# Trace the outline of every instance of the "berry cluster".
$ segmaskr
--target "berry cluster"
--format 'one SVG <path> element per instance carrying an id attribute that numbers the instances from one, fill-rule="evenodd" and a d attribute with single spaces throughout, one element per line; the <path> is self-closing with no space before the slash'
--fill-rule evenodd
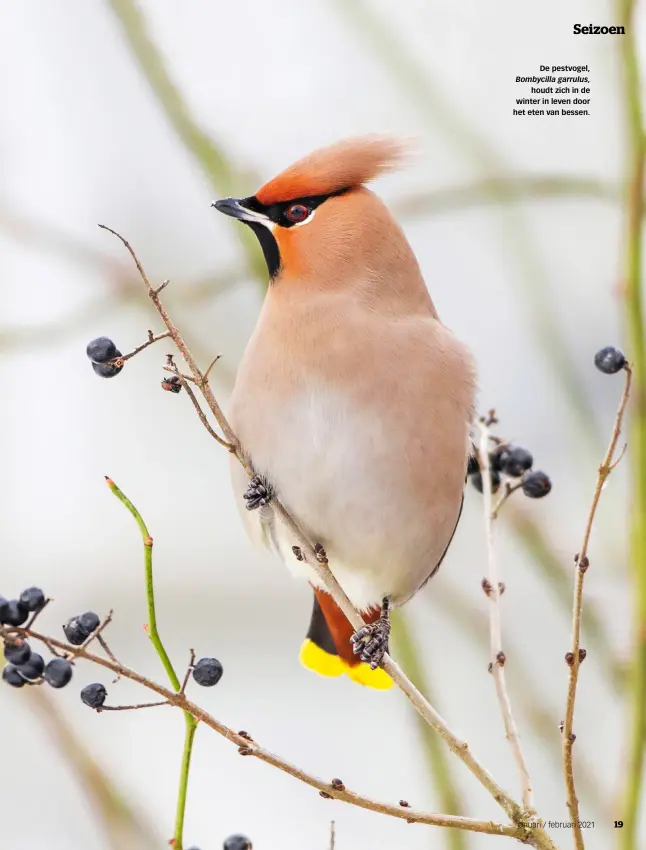
<path id="1" fill-rule="evenodd" d="M 123 362 L 116 362 L 122 357 L 122 353 L 117 349 L 115 343 L 110 339 L 106 337 L 100 337 L 91 341 L 86 348 L 86 354 L 91 361 L 94 372 L 98 375 L 104 378 L 110 378 L 116 376 L 123 369 Z"/>
<path id="2" fill-rule="evenodd" d="M 27 684 L 38 684 L 45 682 L 54 688 L 61 688 L 67 685 L 72 677 L 72 666 L 67 659 L 56 657 L 46 664 L 44 658 L 39 653 L 33 652 L 27 640 L 18 635 L 9 634 L 4 640 L 4 657 L 7 662 L 2 671 L 2 680 L 11 687 L 20 688 Z M 32 586 L 21 593 L 18 599 L 7 600 L 0 595 L 0 625 L 19 628 L 26 622 L 30 614 L 35 615 L 45 607 L 47 600 L 41 589 Z"/>
<path id="3" fill-rule="evenodd" d="M 515 488 L 522 488 L 524 494 L 531 498 L 542 498 L 550 492 L 552 484 L 549 478 L 544 472 L 532 469 L 534 461 L 532 455 L 526 448 L 500 443 L 489 453 L 489 471 L 491 479 L 491 489 L 493 493 L 497 492 L 502 482 L 503 477 L 510 479 L 518 479 Z M 477 457 L 472 455 L 469 459 L 469 463 L 467 473 L 473 485 L 479 492 L 483 493 L 483 481 Z"/>

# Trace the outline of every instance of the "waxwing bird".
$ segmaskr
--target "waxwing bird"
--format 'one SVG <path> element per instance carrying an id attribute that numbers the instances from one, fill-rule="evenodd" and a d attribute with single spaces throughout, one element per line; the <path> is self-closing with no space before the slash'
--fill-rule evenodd
<path id="1" fill-rule="evenodd" d="M 409 243 L 383 202 L 363 185 L 400 162 L 402 146 L 390 138 L 372 137 L 346 140 L 308 155 L 265 184 L 252 197 L 215 201 L 215 208 L 247 224 L 257 234 L 271 278 L 260 316 L 243 357 L 230 403 L 230 423 L 258 475 L 250 482 L 238 462 L 232 464 L 233 485 L 249 534 L 278 553 L 292 570 L 308 579 L 314 590 L 314 608 L 300 659 L 305 666 L 330 677 L 346 673 L 355 681 L 378 688 L 390 687 L 391 679 L 379 665 L 389 642 L 389 608 L 407 602 L 436 572 L 454 534 L 461 511 L 475 389 L 475 367 L 467 349 L 440 321 Z M 368 624 L 357 635 L 309 565 L 297 559 L 289 533 L 273 514 L 270 500 L 275 494 L 310 539 L 325 551 L 332 573 Z"/>

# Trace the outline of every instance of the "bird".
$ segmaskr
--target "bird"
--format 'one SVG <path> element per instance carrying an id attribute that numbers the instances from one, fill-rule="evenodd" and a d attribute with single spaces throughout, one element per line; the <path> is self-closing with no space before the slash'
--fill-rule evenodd
<path id="1" fill-rule="evenodd" d="M 228 409 L 229 422 L 256 475 L 251 479 L 234 459 L 230 472 L 236 500 L 250 538 L 274 551 L 295 574 L 308 580 L 315 594 L 309 626 L 300 654 L 301 664 L 326 677 L 347 675 L 357 683 L 385 691 L 393 682 L 381 665 L 388 648 L 391 610 L 409 601 L 436 573 L 452 539 L 462 511 L 477 372 L 471 352 L 439 318 L 416 257 L 404 233 L 384 202 L 365 184 L 400 165 L 407 156 L 407 145 L 390 136 L 372 135 L 341 140 L 306 155 L 261 186 L 253 196 L 214 201 L 215 209 L 247 225 L 256 234 L 267 264 L 269 281 L 259 318 L 242 357 Z M 312 542 L 367 625 L 356 633 L 283 524 L 276 518 L 270 502 L 277 498 Z"/>

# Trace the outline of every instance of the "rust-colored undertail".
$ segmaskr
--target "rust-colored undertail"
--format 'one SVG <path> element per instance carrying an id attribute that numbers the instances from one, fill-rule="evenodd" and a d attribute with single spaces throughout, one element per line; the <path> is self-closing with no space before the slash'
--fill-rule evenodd
<path id="1" fill-rule="evenodd" d="M 393 686 L 392 680 L 382 668 L 371 670 L 370 665 L 360 661 L 359 657 L 353 653 L 349 638 L 354 634 L 354 629 L 334 600 L 327 592 L 314 587 L 314 598 L 312 614 L 306 639 L 301 648 L 300 659 L 304 666 L 324 676 L 333 677 L 346 674 L 355 682 L 377 689 L 387 689 Z M 363 616 L 366 623 L 372 623 L 380 617 L 380 609 L 376 607 Z"/>

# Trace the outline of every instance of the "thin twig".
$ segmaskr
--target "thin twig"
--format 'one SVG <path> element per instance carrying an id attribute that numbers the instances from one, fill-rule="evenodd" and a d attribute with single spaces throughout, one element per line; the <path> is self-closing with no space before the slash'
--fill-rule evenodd
<path id="1" fill-rule="evenodd" d="M 148 347 L 156 342 L 169 337 L 170 333 L 167 331 L 157 335 L 154 335 L 152 331 L 148 330 L 148 337 L 147 341 L 137 347 L 126 355 L 122 355 L 111 362 L 119 365 L 132 358 Z"/>
<path id="2" fill-rule="evenodd" d="M 482 764 L 476 760 L 467 743 L 456 736 L 441 716 L 410 681 L 391 658 L 386 654 L 382 666 L 425 720 L 445 741 L 451 750 L 457 755 L 515 823 L 521 823 L 523 816 L 522 808 L 495 780 Z M 129 252 L 149 293 L 151 299 L 190 371 L 196 381 L 209 408 L 236 456 L 247 473 L 251 478 L 255 473 L 253 466 L 237 439 L 196 362 L 146 274 L 136 254 L 128 241 L 118 233 L 105 225 L 99 225 L 119 239 Z M 295 544 L 299 547 L 303 557 L 316 572 L 323 585 L 333 598 L 356 631 L 366 624 L 334 577 L 327 564 L 321 563 L 317 557 L 314 546 L 282 504 L 275 497 L 270 503 L 275 514 L 286 527 Z M 528 827 L 526 842 L 538 848 L 553 849 L 554 845 L 541 825 Z"/>
<path id="3" fill-rule="evenodd" d="M 202 423 L 210 435 L 223 447 L 230 451 L 234 451 L 234 446 L 219 436 L 212 427 L 203 411 L 199 402 L 192 389 L 188 384 L 188 380 L 192 380 L 196 383 L 195 379 L 189 378 L 181 373 L 172 359 L 172 355 L 169 355 L 169 364 L 166 369 L 176 375 L 180 381 L 182 386 L 192 403 Z"/>
<path id="4" fill-rule="evenodd" d="M 566 800 L 573 828 L 574 839 L 577 850 L 583 850 L 584 845 L 573 771 L 573 744 L 576 738 L 573 732 L 573 722 L 579 670 L 582 660 L 580 652 L 583 593 L 584 578 L 589 566 L 588 549 L 592 527 L 603 487 L 612 470 L 614 454 L 620 436 L 623 417 L 630 393 L 632 374 L 631 366 L 625 366 L 626 373 L 624 389 L 617 412 L 608 448 L 599 468 L 592 501 L 588 515 L 582 545 L 576 559 L 577 565 L 575 570 L 574 583 L 571 648 L 568 655 L 569 661 L 569 676 L 565 715 L 562 733 L 563 762 L 566 790 Z"/>
<path id="5" fill-rule="evenodd" d="M 522 480 L 513 484 L 513 485 L 509 482 L 505 482 L 503 494 L 498 499 L 492 509 L 491 514 L 492 521 L 496 519 L 501 508 L 511 495 L 519 489 L 522 488 Z"/>
<path id="6" fill-rule="evenodd" d="M 329 850 L 335 850 L 335 840 L 336 836 L 335 829 L 335 822 L 331 820 L 330 827 L 330 837 Z"/>
<path id="7" fill-rule="evenodd" d="M 104 705 L 95 710 L 100 713 L 104 711 L 124 711 L 137 710 L 161 706 L 169 705 L 167 700 L 153 702 L 130 705 L 110 706 Z"/>
<path id="8" fill-rule="evenodd" d="M 179 693 L 184 694 L 192 671 L 194 667 L 195 657 L 195 652 L 191 648 L 190 653 L 189 663 L 186 671 L 180 688 Z"/>
<path id="9" fill-rule="evenodd" d="M 489 599 L 489 607 L 491 670 L 495 682 L 496 692 L 503 719 L 506 734 L 519 775 L 522 791 L 523 806 L 526 812 L 534 812 L 534 805 L 532 783 L 515 721 L 507 688 L 504 669 L 505 659 L 502 644 L 502 631 L 500 609 L 501 579 L 493 544 L 492 509 L 492 498 L 489 459 L 489 428 L 484 420 L 479 423 L 480 437 L 479 464 L 482 481 L 486 540 L 487 545 L 488 579 L 487 595 Z"/>
<path id="10" fill-rule="evenodd" d="M 505 825 L 488 820 L 479 820 L 463 817 L 432 813 L 377 801 L 309 774 L 259 745 L 254 741 L 223 724 L 193 702 L 189 701 L 184 694 L 169 689 L 122 664 L 95 654 L 86 649 L 75 647 L 43 634 L 19 628 L 18 633 L 33 640 L 51 644 L 64 652 L 78 651 L 78 656 L 135 682 L 161 696 L 168 704 L 179 708 L 190 715 L 194 721 L 204 724 L 243 750 L 241 754 L 255 757 L 275 767 L 317 790 L 325 792 L 329 797 L 393 817 L 427 825 L 458 828 L 474 832 L 512 837 L 525 841 L 529 830 L 510 824 Z M 0 635 L 4 630 L 0 626 Z"/>

